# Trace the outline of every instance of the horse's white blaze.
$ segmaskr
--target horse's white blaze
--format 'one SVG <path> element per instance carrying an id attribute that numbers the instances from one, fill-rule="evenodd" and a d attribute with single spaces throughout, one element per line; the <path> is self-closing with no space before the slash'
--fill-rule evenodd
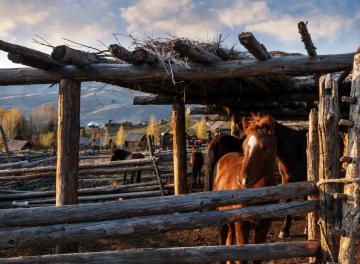
<path id="1" fill-rule="evenodd" d="M 252 152 L 257 143 L 257 140 L 255 136 L 253 135 L 251 135 L 248 141 L 249 151 L 250 156 Z"/>

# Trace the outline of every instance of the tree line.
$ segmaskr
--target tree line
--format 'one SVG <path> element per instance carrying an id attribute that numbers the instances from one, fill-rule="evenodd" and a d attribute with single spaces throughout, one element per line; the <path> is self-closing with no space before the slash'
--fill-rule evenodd
<path id="1" fill-rule="evenodd" d="M 50 105 L 40 105 L 32 109 L 28 118 L 27 119 L 21 109 L 15 107 L 13 108 L 5 109 L 0 107 L 0 123 L 5 133 L 7 140 L 25 140 L 30 141 L 34 149 L 52 149 L 55 147 L 56 135 L 56 118 L 54 106 Z M 0 137 L 0 144 L 1 150 L 3 145 L 3 139 Z"/>

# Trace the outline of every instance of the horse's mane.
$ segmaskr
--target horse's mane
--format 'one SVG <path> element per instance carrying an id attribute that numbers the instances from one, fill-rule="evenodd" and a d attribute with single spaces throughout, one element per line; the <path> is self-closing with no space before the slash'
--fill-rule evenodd
<path id="1" fill-rule="evenodd" d="M 249 135 L 250 134 L 254 131 L 261 131 L 266 132 L 271 134 L 274 132 L 274 128 L 275 120 L 270 116 L 269 115 L 255 114 L 251 113 L 250 119 L 247 123 L 243 118 L 243 126 L 245 135 Z"/>

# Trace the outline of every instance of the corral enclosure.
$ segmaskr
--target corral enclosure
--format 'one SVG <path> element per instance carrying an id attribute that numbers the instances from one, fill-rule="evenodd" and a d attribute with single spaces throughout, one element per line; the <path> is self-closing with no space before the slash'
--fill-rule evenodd
<path id="1" fill-rule="evenodd" d="M 0 85 L 43 83 L 59 83 L 57 166 L 0 170 L 1 200 L 4 207 L 13 207 L 7 202 L 19 198 L 47 198 L 20 206 L 29 208 L 9 208 L 0 210 L 0 245 L 6 257 L 0 259 L 0 263 L 99 263 L 103 262 L 116 263 L 149 263 L 207 263 L 230 260 L 272 260 L 310 257 L 309 262 L 355 263 L 355 240 L 358 235 L 359 215 L 358 193 L 360 136 L 359 131 L 360 53 L 329 55 L 317 55 L 305 23 L 299 22 L 298 27 L 308 55 L 286 53 L 278 51 L 268 52 L 252 33 L 247 32 L 239 34 L 239 41 L 249 52 L 242 52 L 222 47 L 220 41 L 213 43 L 201 43 L 185 39 L 155 40 L 151 39 L 138 43 L 135 50 L 130 51 L 117 44 L 109 45 L 108 50 L 97 53 L 84 52 L 65 46 L 55 47 L 51 56 L 42 52 L 0 41 L 0 49 L 9 53 L 8 59 L 33 68 L 6 69 L 0 70 Z M 239 137 L 242 130 L 239 120 L 253 112 L 267 113 L 279 120 L 308 120 L 307 169 L 309 182 L 300 182 L 262 188 L 188 194 L 187 157 L 185 138 L 185 104 L 204 104 L 206 108 L 195 108 L 190 112 L 207 114 L 209 119 L 227 119 L 231 121 L 231 134 Z M 173 174 L 167 175 L 174 180 L 169 184 L 163 178 L 165 174 L 149 139 L 150 158 L 138 160 L 105 162 L 97 164 L 79 164 L 79 123 L 80 87 L 82 81 L 98 81 L 155 94 L 134 99 L 134 104 L 172 104 L 173 156 Z M 81 244 L 84 249 L 91 251 L 88 242 L 111 236 L 125 239 L 129 236 L 142 236 L 173 231 L 169 234 L 180 240 L 184 233 L 175 233 L 180 230 L 209 231 L 205 227 L 242 221 L 281 217 L 291 215 L 304 217 L 308 213 L 308 238 L 301 241 L 278 242 L 272 234 L 270 243 L 229 246 L 219 246 L 197 243 L 193 247 L 142 248 L 126 251 L 68 253 Z M 120 172 L 155 171 L 143 183 L 96 188 L 78 188 L 85 181 L 112 181 Z M 17 180 L 39 180 L 55 178 L 55 190 L 33 192 L 17 192 L 11 189 L 17 186 Z M 57 246 L 57 254 L 36 256 L 16 256 L 18 252 L 27 254 L 23 249 L 34 245 Z M 89 203 L 84 202 L 167 194 L 170 187 L 175 195 L 120 201 Z M 348 132 L 347 153 L 340 154 L 340 130 Z M 245 203 L 243 208 L 219 211 L 217 207 Z M 309 196 L 307 201 L 297 200 L 283 204 L 277 201 Z M 347 164 L 345 177 L 340 176 L 340 162 Z"/>

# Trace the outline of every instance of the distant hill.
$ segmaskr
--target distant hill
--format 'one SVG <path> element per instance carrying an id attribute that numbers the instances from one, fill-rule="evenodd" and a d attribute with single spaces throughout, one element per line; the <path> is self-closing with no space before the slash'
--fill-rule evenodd
<path id="1" fill-rule="evenodd" d="M 171 109 L 169 106 L 136 106 L 132 105 L 133 97 L 142 93 L 133 91 L 115 86 L 108 85 L 104 86 L 104 84 L 91 82 L 82 83 L 81 96 L 81 126 L 91 121 L 99 123 L 104 123 L 111 119 L 118 122 L 127 121 L 136 122 L 147 121 L 152 114 L 159 120 L 169 118 Z M 19 107 L 28 118 L 32 108 L 44 104 L 51 104 L 57 107 L 58 84 L 51 87 L 49 85 L 20 85 L 18 86 L 6 86 L 0 87 L 0 107 L 6 108 L 15 107 Z"/>

